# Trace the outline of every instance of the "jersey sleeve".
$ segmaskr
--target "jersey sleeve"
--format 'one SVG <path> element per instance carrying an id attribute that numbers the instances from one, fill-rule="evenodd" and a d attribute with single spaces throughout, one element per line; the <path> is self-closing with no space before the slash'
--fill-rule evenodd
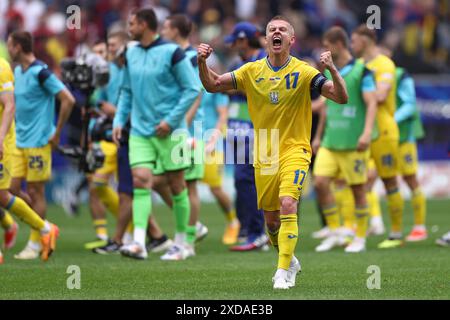
<path id="1" fill-rule="evenodd" d="M 131 85 L 129 77 L 129 72 L 127 64 L 124 71 L 124 76 L 119 90 L 119 94 L 118 103 L 115 116 L 113 122 L 113 127 L 124 127 L 128 120 L 131 111 L 132 97 Z"/>
<path id="2" fill-rule="evenodd" d="M 39 82 L 47 91 L 53 95 L 56 95 L 65 88 L 65 86 L 48 68 L 44 68 L 39 72 L 38 76 Z"/>
<path id="3" fill-rule="evenodd" d="M 169 125 L 173 129 L 177 128 L 182 121 L 186 113 L 192 105 L 200 93 L 201 91 L 198 78 L 195 74 L 195 70 L 190 61 L 186 58 L 184 53 L 181 49 L 177 48 L 172 57 L 172 72 L 176 80 L 180 87 L 180 98 L 169 114 L 164 119 Z"/>
<path id="4" fill-rule="evenodd" d="M 246 92 L 246 86 L 245 86 L 248 80 L 247 80 L 249 76 L 248 74 L 252 63 L 251 62 L 245 64 L 236 70 L 232 71 L 231 75 L 233 82 L 234 89 L 244 92 Z"/>
<path id="5" fill-rule="evenodd" d="M 383 83 L 391 85 L 393 85 L 395 80 L 395 66 L 392 62 L 387 60 L 383 60 L 382 62 L 377 64 L 375 71 L 374 69 L 376 83 Z"/>
<path id="6" fill-rule="evenodd" d="M 0 94 L 4 93 L 5 92 L 12 92 L 14 89 L 14 78 L 11 69 L 8 65 L 0 65 Z"/>
<path id="7" fill-rule="evenodd" d="M 376 87 L 375 78 L 373 74 L 373 72 L 366 68 L 365 68 L 363 72 L 363 76 L 361 84 L 361 88 L 362 92 L 371 92 L 376 91 Z"/>

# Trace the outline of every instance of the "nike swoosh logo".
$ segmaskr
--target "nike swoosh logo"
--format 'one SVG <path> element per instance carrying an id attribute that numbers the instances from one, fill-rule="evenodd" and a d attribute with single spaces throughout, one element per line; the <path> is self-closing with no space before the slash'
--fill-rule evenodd
<path id="1" fill-rule="evenodd" d="M 291 239 L 297 238 L 297 236 L 292 234 L 290 234 L 289 233 L 288 238 Z"/>
<path id="2" fill-rule="evenodd" d="M 256 80 L 256 83 L 258 83 L 262 81 L 263 79 L 264 81 L 264 78 L 260 78 Z"/>

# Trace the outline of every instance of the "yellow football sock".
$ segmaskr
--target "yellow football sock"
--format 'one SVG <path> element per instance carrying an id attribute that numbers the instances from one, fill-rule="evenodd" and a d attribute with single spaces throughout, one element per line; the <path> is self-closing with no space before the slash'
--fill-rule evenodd
<path id="1" fill-rule="evenodd" d="M 108 236 L 107 229 L 107 220 L 105 219 L 95 219 L 93 222 L 97 238 L 101 239 L 102 240 L 107 240 Z"/>
<path id="2" fill-rule="evenodd" d="M 42 230 L 45 226 L 45 221 L 31 208 L 27 205 L 25 201 L 18 197 L 12 196 L 6 208 L 7 210 L 18 217 L 32 228 L 38 230 Z"/>
<path id="3" fill-rule="evenodd" d="M 278 245 L 278 241 L 279 229 L 274 232 L 272 232 L 269 230 L 267 230 L 267 233 L 269 237 L 271 243 L 274 248 L 278 251 L 279 251 Z"/>
<path id="4" fill-rule="evenodd" d="M 379 199 L 378 194 L 374 191 L 369 191 L 371 192 L 367 192 L 367 199 L 369 207 L 369 211 L 370 217 L 374 217 L 381 216 L 381 211 Z"/>
<path id="5" fill-rule="evenodd" d="M 278 236 L 279 257 L 278 262 L 278 269 L 288 270 L 292 257 L 294 253 L 298 237 L 298 231 L 297 216 L 296 212 L 291 214 L 281 215 L 280 218 L 281 223 Z"/>
<path id="6" fill-rule="evenodd" d="M 234 208 L 229 211 L 230 212 L 225 213 L 225 216 L 228 223 L 229 223 L 233 222 L 236 218 L 236 212 Z"/>
<path id="7" fill-rule="evenodd" d="M 41 236 L 40 231 L 35 229 L 31 229 L 30 235 L 29 237 L 29 241 L 33 242 L 34 243 L 40 243 L 40 240 Z"/>
<path id="8" fill-rule="evenodd" d="M 8 230 L 12 227 L 14 223 L 14 219 L 12 217 L 7 211 L 3 211 L 3 215 L 1 219 L 0 218 L 0 223 L 2 227 L 4 230 Z"/>
<path id="9" fill-rule="evenodd" d="M 404 205 L 404 201 L 398 189 L 394 189 L 396 190 L 389 191 L 387 197 L 388 206 L 389 212 L 391 219 L 391 231 L 396 233 L 402 231 L 403 213 Z"/>
<path id="10" fill-rule="evenodd" d="M 417 189 L 413 191 L 412 200 L 413 209 L 414 213 L 414 223 L 416 226 L 419 225 L 425 225 L 426 215 L 426 199 L 420 188 L 417 188 Z"/>
<path id="11" fill-rule="evenodd" d="M 356 223 L 357 226 L 356 231 L 356 237 L 361 238 L 365 238 L 367 233 L 368 225 L 369 213 L 369 209 L 366 205 L 365 207 L 358 207 L 355 209 Z"/>
<path id="12" fill-rule="evenodd" d="M 97 186 L 96 184 L 96 189 L 98 196 L 101 201 L 105 206 L 114 216 L 117 220 L 119 213 L 119 198 L 118 193 L 114 191 L 111 187 L 105 184 L 98 184 Z"/>
<path id="13" fill-rule="evenodd" d="M 330 230 L 334 230 L 340 227 L 340 222 L 337 207 L 338 206 L 334 205 L 333 206 L 326 208 L 323 209 L 322 212 L 325 218 L 327 225 Z"/>
<path id="14" fill-rule="evenodd" d="M 134 228 L 133 222 L 131 220 L 127 226 L 126 231 L 127 232 L 131 234 L 133 234 Z"/>
<path id="15" fill-rule="evenodd" d="M 339 212 L 342 218 L 344 227 L 348 229 L 353 229 L 355 224 L 355 205 L 352 191 L 350 187 L 346 186 L 346 187 L 335 190 L 335 194 L 336 204 L 339 209 Z"/>

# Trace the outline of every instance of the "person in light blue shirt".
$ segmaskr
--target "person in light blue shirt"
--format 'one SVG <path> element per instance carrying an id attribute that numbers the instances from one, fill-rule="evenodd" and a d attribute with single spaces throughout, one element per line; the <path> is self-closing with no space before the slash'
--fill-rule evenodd
<path id="1" fill-rule="evenodd" d="M 64 85 L 48 68 L 46 64 L 36 59 L 33 53 L 33 40 L 30 33 L 22 31 L 15 31 L 8 38 L 7 44 L 9 53 L 12 59 L 17 65 L 14 71 L 15 83 L 15 95 L 16 111 L 15 117 L 16 125 L 16 137 L 17 151 L 14 155 L 14 165 L 12 176 L 11 190 L 14 194 L 25 196 L 21 190 L 21 180 L 27 180 L 27 190 L 29 194 L 32 207 L 43 219 L 46 213 L 45 184 L 51 177 L 51 147 L 58 146 L 62 129 L 70 114 L 75 101 L 74 97 Z M 14 257 L 18 259 L 34 259 L 38 257 L 40 249 L 39 232 L 33 230 L 28 243 L 24 250 Z M 61 102 L 56 127 L 54 123 L 55 114 L 55 97 Z"/>
<path id="2" fill-rule="evenodd" d="M 191 163 L 190 167 L 185 171 L 185 179 L 187 183 L 190 203 L 190 217 L 187 229 L 187 240 L 189 255 L 195 255 L 194 245 L 197 237 L 197 228 L 202 234 L 197 238 L 202 239 L 207 235 L 207 228 L 199 222 L 200 210 L 200 200 L 197 188 L 197 181 L 203 179 L 204 175 L 204 145 L 202 127 L 202 123 L 204 119 L 204 111 L 201 103 L 202 97 L 202 91 L 198 96 L 194 103 L 189 109 L 186 115 L 186 121 L 189 128 L 190 138 L 189 140 Z M 172 41 L 180 46 L 184 51 L 188 60 L 189 60 L 195 71 L 195 80 L 199 89 L 204 91 L 199 76 L 197 60 L 197 51 L 190 44 L 189 37 L 192 30 L 192 22 L 186 15 L 180 14 L 175 14 L 167 18 L 164 22 L 161 31 L 161 35 L 166 39 Z"/>
<path id="3" fill-rule="evenodd" d="M 125 74 L 120 93 L 117 111 L 113 123 L 113 138 L 116 143 L 120 141 L 122 129 L 131 116 L 131 130 L 129 142 L 129 153 L 134 185 L 133 202 L 134 243 L 120 249 L 123 255 L 144 260 L 147 256 L 145 241 L 148 218 L 151 212 L 151 199 L 152 175 L 157 159 L 161 163 L 173 195 L 173 208 L 176 220 L 175 244 L 169 251 L 168 260 L 183 260 L 187 258 L 186 241 L 186 230 L 190 213 L 189 199 L 183 172 L 190 164 L 186 156 L 186 135 L 175 129 L 186 128 L 185 117 L 187 111 L 193 104 L 200 92 L 193 66 L 183 51 L 178 45 L 163 40 L 157 33 L 157 17 L 152 9 L 142 9 L 133 13 L 129 20 L 129 31 L 133 40 L 139 41 L 138 45 L 127 48 Z"/>

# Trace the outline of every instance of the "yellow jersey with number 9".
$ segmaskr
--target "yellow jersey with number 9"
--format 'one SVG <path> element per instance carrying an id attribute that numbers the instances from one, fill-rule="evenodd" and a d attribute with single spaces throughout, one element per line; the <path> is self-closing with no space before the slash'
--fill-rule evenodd
<path id="1" fill-rule="evenodd" d="M 273 67 L 267 58 L 248 63 L 231 73 L 235 89 L 246 93 L 250 117 L 254 127 L 254 164 L 255 168 L 268 167 L 293 156 L 299 156 L 309 160 L 311 156 L 310 142 L 312 118 L 311 103 L 311 90 L 320 90 L 327 79 L 316 69 L 305 62 L 291 56 L 282 67 Z"/>
<path id="2" fill-rule="evenodd" d="M 10 66 L 8 62 L 4 59 L 0 57 L 0 95 L 5 93 L 9 93 L 14 94 L 14 77 Z M 14 119 L 10 128 L 5 138 L 3 143 L 4 147 L 4 152 L 12 153 L 15 147 L 15 130 Z M 0 123 L 3 118 L 4 106 L 0 101 Z"/>
<path id="3" fill-rule="evenodd" d="M 396 69 L 395 65 L 391 59 L 384 55 L 380 54 L 372 60 L 366 63 L 366 67 L 373 72 L 377 86 L 382 83 L 387 84 L 391 86 L 388 96 L 384 102 L 378 105 L 376 119 L 379 132 L 379 138 L 383 139 L 398 140 L 399 138 L 399 132 L 398 127 L 394 118 L 394 114 L 396 109 Z"/>

